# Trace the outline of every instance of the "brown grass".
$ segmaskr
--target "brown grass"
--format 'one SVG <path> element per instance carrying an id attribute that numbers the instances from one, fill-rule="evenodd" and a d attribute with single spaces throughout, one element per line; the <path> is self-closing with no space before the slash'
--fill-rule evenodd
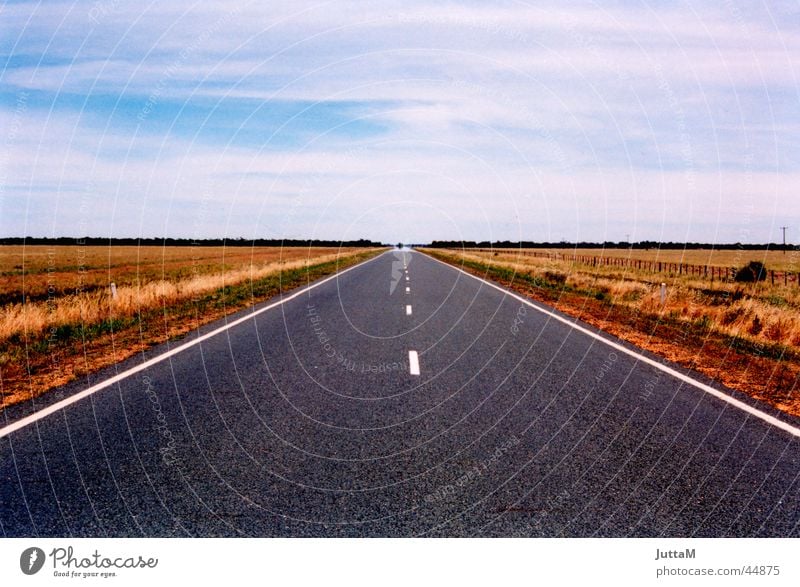
<path id="1" fill-rule="evenodd" d="M 575 291 L 601 293 L 608 302 L 648 314 L 655 314 L 686 322 L 701 322 L 712 331 L 733 337 L 745 338 L 755 343 L 780 344 L 800 350 L 800 288 L 796 285 L 771 284 L 767 282 L 749 284 L 715 281 L 694 276 L 657 274 L 612 266 L 591 267 L 569 261 L 524 256 L 515 251 L 500 251 L 499 254 L 466 250 L 457 252 L 458 257 L 511 269 L 517 273 L 542 277 L 551 282 L 558 282 Z M 667 302 L 662 306 L 660 302 L 660 286 L 662 282 L 667 284 Z M 715 252 L 717 259 L 730 260 L 732 251 Z M 703 255 L 703 251 L 691 251 L 698 255 Z M 654 256 L 664 251 L 654 251 Z M 653 260 L 643 256 L 642 260 Z"/>
<path id="2" fill-rule="evenodd" d="M 800 287 L 764 284 L 711 283 L 687 275 L 669 277 L 615 267 L 592 267 L 567 261 L 521 256 L 512 251 L 489 252 L 428 250 L 432 254 L 455 265 L 466 261 L 465 269 L 485 274 L 529 296 L 551 304 L 560 310 L 584 320 L 614 335 L 680 364 L 700 371 L 735 389 L 745 392 L 790 413 L 800 416 L 800 317 Z M 660 281 L 667 283 L 667 298 L 662 306 L 660 298 Z"/>
<path id="3" fill-rule="evenodd" d="M 381 249 L 292 248 L 148 247 L 88 247 L 82 252 L 76 247 L 0 247 L 4 259 L 0 265 L 7 272 L 0 295 L 6 300 L 20 298 L 0 305 L 0 408 L 31 399 L 51 389 L 129 357 L 159 343 L 179 337 L 204 324 L 377 254 Z M 109 284 L 113 279 L 117 286 L 117 297 L 112 297 Z M 90 264 L 106 262 L 107 268 Z"/>
<path id="4" fill-rule="evenodd" d="M 493 249 L 493 251 L 505 255 L 513 255 L 523 258 L 529 252 L 548 253 L 558 255 L 580 255 L 672 263 L 679 263 L 720 267 L 739 267 L 752 260 L 762 262 L 770 269 L 778 271 L 800 271 L 800 252 L 793 250 L 786 251 L 764 250 L 746 250 L 742 249 L 726 250 L 698 249 L 660 249 L 588 248 L 550 249 L 546 248 L 518 249 Z"/>
<path id="5" fill-rule="evenodd" d="M 0 342 L 15 335 L 38 336 L 47 329 L 70 324 L 94 324 L 108 318 L 130 317 L 147 310 L 169 306 L 224 287 L 258 279 L 278 272 L 326 262 L 352 254 L 353 250 L 332 251 L 325 248 L 292 250 L 260 250 L 256 252 L 232 254 L 223 250 L 202 252 L 204 256 L 200 258 L 191 255 L 189 251 L 145 251 L 145 259 L 141 267 L 131 262 L 133 253 L 141 258 L 141 252 L 134 247 L 121 247 L 126 251 L 111 251 L 119 263 L 109 267 L 105 274 L 115 275 L 116 297 L 112 298 L 110 287 L 106 285 L 72 293 L 64 283 L 82 277 L 57 266 L 53 271 L 45 271 L 47 282 L 22 283 L 24 295 L 37 301 L 22 303 L 5 303 L 0 310 Z M 58 247 L 63 260 L 73 257 L 72 247 Z M 53 285 L 56 293 L 43 299 L 39 294 Z M 97 283 L 98 277 L 96 272 L 91 275 L 91 283 Z M 187 261 L 193 269 L 188 274 L 185 270 Z M 10 293 L 4 284 L 3 293 Z"/>
<path id="6" fill-rule="evenodd" d="M 0 303 L 30 301 L 101 289 L 107 289 L 112 282 L 118 285 L 138 285 L 160 280 L 172 282 L 200 275 L 216 275 L 240 269 L 314 258 L 338 252 L 345 255 L 357 249 L 335 249 L 320 247 L 232 247 L 88 246 L 8 245 L 0 247 L 0 276 L 2 280 L 0 291 Z"/>

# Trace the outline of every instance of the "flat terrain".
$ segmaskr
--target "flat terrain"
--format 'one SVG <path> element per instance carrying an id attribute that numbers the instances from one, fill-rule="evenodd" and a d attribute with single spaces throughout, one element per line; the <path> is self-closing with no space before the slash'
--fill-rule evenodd
<path id="1" fill-rule="evenodd" d="M 163 247 L 157 246 L 89 246 L 8 245 L 0 247 L 0 275 L 3 279 L 0 298 L 3 303 L 21 302 L 23 298 L 30 300 L 41 300 L 53 295 L 58 296 L 73 294 L 76 290 L 85 293 L 101 289 L 107 290 L 112 282 L 119 286 L 134 286 L 161 280 L 174 281 L 200 276 L 222 276 L 227 272 L 270 266 L 278 267 L 282 264 L 336 254 L 346 255 L 356 250 L 351 248 L 333 249 L 325 247 L 260 247 L 232 246 L 228 247 L 182 246 Z"/>
<path id="2" fill-rule="evenodd" d="M 640 354 L 637 349 L 536 302 L 529 303 L 422 254 L 387 252 L 274 306 L 254 315 L 252 309 L 199 330 L 210 337 L 187 339 L 183 350 L 164 344 L 91 377 L 94 393 L 42 417 L 26 402 L 5 410 L 6 423 L 18 422 L 18 428 L 0 428 L 0 526 L 5 536 L 764 536 L 800 537 L 800 454 L 798 421 L 691 371 Z M 55 391 L 63 399 L 85 387 L 73 384 Z"/>
<path id="3" fill-rule="evenodd" d="M 800 288 L 797 281 L 784 280 L 743 283 L 721 278 L 719 273 L 680 270 L 674 265 L 665 266 L 663 272 L 655 272 L 638 264 L 594 264 L 593 250 L 555 251 L 551 257 L 538 250 L 435 250 L 429 253 L 477 274 L 492 278 L 526 295 L 553 305 L 559 309 L 669 360 L 700 371 L 721 382 L 794 415 L 800 415 Z M 705 252 L 714 262 L 731 262 L 730 251 L 718 253 Z M 655 250 L 649 257 L 640 252 L 641 261 L 651 263 L 660 252 Z M 693 251 L 699 260 L 705 254 L 700 251 Z M 746 255 L 743 265 L 754 259 Z"/>
<path id="4" fill-rule="evenodd" d="M 513 249 L 492 249 L 503 254 L 516 254 L 523 255 L 534 252 L 562 255 L 580 255 L 651 261 L 655 261 L 724 267 L 739 267 L 752 260 L 764 263 L 768 268 L 781 271 L 800 271 L 800 252 L 793 250 L 783 251 L 769 250 L 748 250 L 680 249 L 662 249 L 658 248 L 646 249 L 594 248 L 543 248 L 527 249 L 515 248 Z"/>
<path id="5" fill-rule="evenodd" d="M 377 250 L 324 247 L 204 247 L 48 246 L 0 246 L 0 270 L 3 276 L 0 313 L 0 407 L 27 400 L 63 383 L 88 374 L 160 342 L 182 336 L 208 322 L 376 254 Z"/>

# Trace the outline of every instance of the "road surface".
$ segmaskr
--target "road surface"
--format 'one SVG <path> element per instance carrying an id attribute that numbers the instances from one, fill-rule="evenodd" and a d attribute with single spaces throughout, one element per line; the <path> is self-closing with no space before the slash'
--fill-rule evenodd
<path id="1" fill-rule="evenodd" d="M 391 251 L 320 283 L 208 327 L 178 343 L 164 345 L 120 365 L 49 395 L 50 411 L 24 406 L 6 410 L 0 428 L 0 529 L 5 536 L 581 536 L 800 536 L 800 441 L 797 421 L 675 366 L 662 367 L 657 359 L 535 303 L 526 303 L 492 285 L 418 253 Z M 63 398 L 81 398 L 66 405 L 53 403 Z"/>

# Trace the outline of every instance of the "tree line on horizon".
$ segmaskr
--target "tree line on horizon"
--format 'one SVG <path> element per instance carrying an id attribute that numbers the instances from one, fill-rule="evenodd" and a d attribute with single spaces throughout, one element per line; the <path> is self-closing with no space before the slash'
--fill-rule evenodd
<path id="1" fill-rule="evenodd" d="M 373 247 L 390 246 L 385 243 L 364 239 L 340 241 L 317 239 L 263 239 L 227 238 L 202 239 L 180 238 L 158 238 L 154 237 L 140 238 L 129 237 L 117 238 L 85 236 L 87 237 L 10 237 L 0 238 L 0 244 L 5 245 L 102 246 L 197 246 L 288 247 Z M 454 249 L 467 248 L 519 248 L 582 249 L 591 248 L 648 250 L 653 249 L 677 250 L 690 249 L 742 250 L 800 250 L 798 245 L 771 243 L 754 244 L 732 243 L 713 244 L 715 243 L 641 241 L 630 243 L 626 241 L 582 242 L 512 241 L 469 241 L 435 240 L 427 244 L 420 243 L 407 246 Z"/>
<path id="2" fill-rule="evenodd" d="M 7 245 L 100 246 L 210 246 L 275 247 L 381 247 L 382 243 L 364 239 L 340 241 L 313 239 L 246 239 L 242 238 L 228 239 L 151 238 L 124 238 L 90 237 L 8 237 L 0 239 L 0 244 Z"/>
<path id="3" fill-rule="evenodd" d="M 433 241 L 426 247 L 455 249 L 466 248 L 518 248 L 522 249 L 533 248 L 568 249 L 635 249 L 639 250 L 658 249 L 673 250 L 694 249 L 739 250 L 784 250 L 784 244 L 776 243 L 750 244 L 736 243 L 722 243 L 678 242 L 640 241 L 631 243 L 626 241 L 582 242 L 573 243 L 564 241 L 556 242 L 508 241 Z M 787 244 L 785 250 L 798 250 L 798 246 Z"/>

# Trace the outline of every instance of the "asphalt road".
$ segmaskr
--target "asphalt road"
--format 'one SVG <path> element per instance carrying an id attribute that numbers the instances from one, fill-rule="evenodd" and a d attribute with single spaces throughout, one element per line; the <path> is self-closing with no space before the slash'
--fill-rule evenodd
<path id="1" fill-rule="evenodd" d="M 29 406 L 7 410 L 0 431 L 0 529 L 5 536 L 713 536 L 800 536 L 800 438 L 793 433 L 799 423 L 717 385 L 712 386 L 760 410 L 754 414 L 603 340 L 529 305 L 493 287 L 419 253 L 391 251 L 146 367 L 141 356 L 93 377 L 91 385 L 117 375 L 119 380 L 41 418 Z M 86 387 L 86 381 L 52 393 L 50 402 Z M 152 349 L 147 359 L 176 348 L 175 344 Z M 764 419 L 764 413 L 789 424 L 785 430 Z"/>

